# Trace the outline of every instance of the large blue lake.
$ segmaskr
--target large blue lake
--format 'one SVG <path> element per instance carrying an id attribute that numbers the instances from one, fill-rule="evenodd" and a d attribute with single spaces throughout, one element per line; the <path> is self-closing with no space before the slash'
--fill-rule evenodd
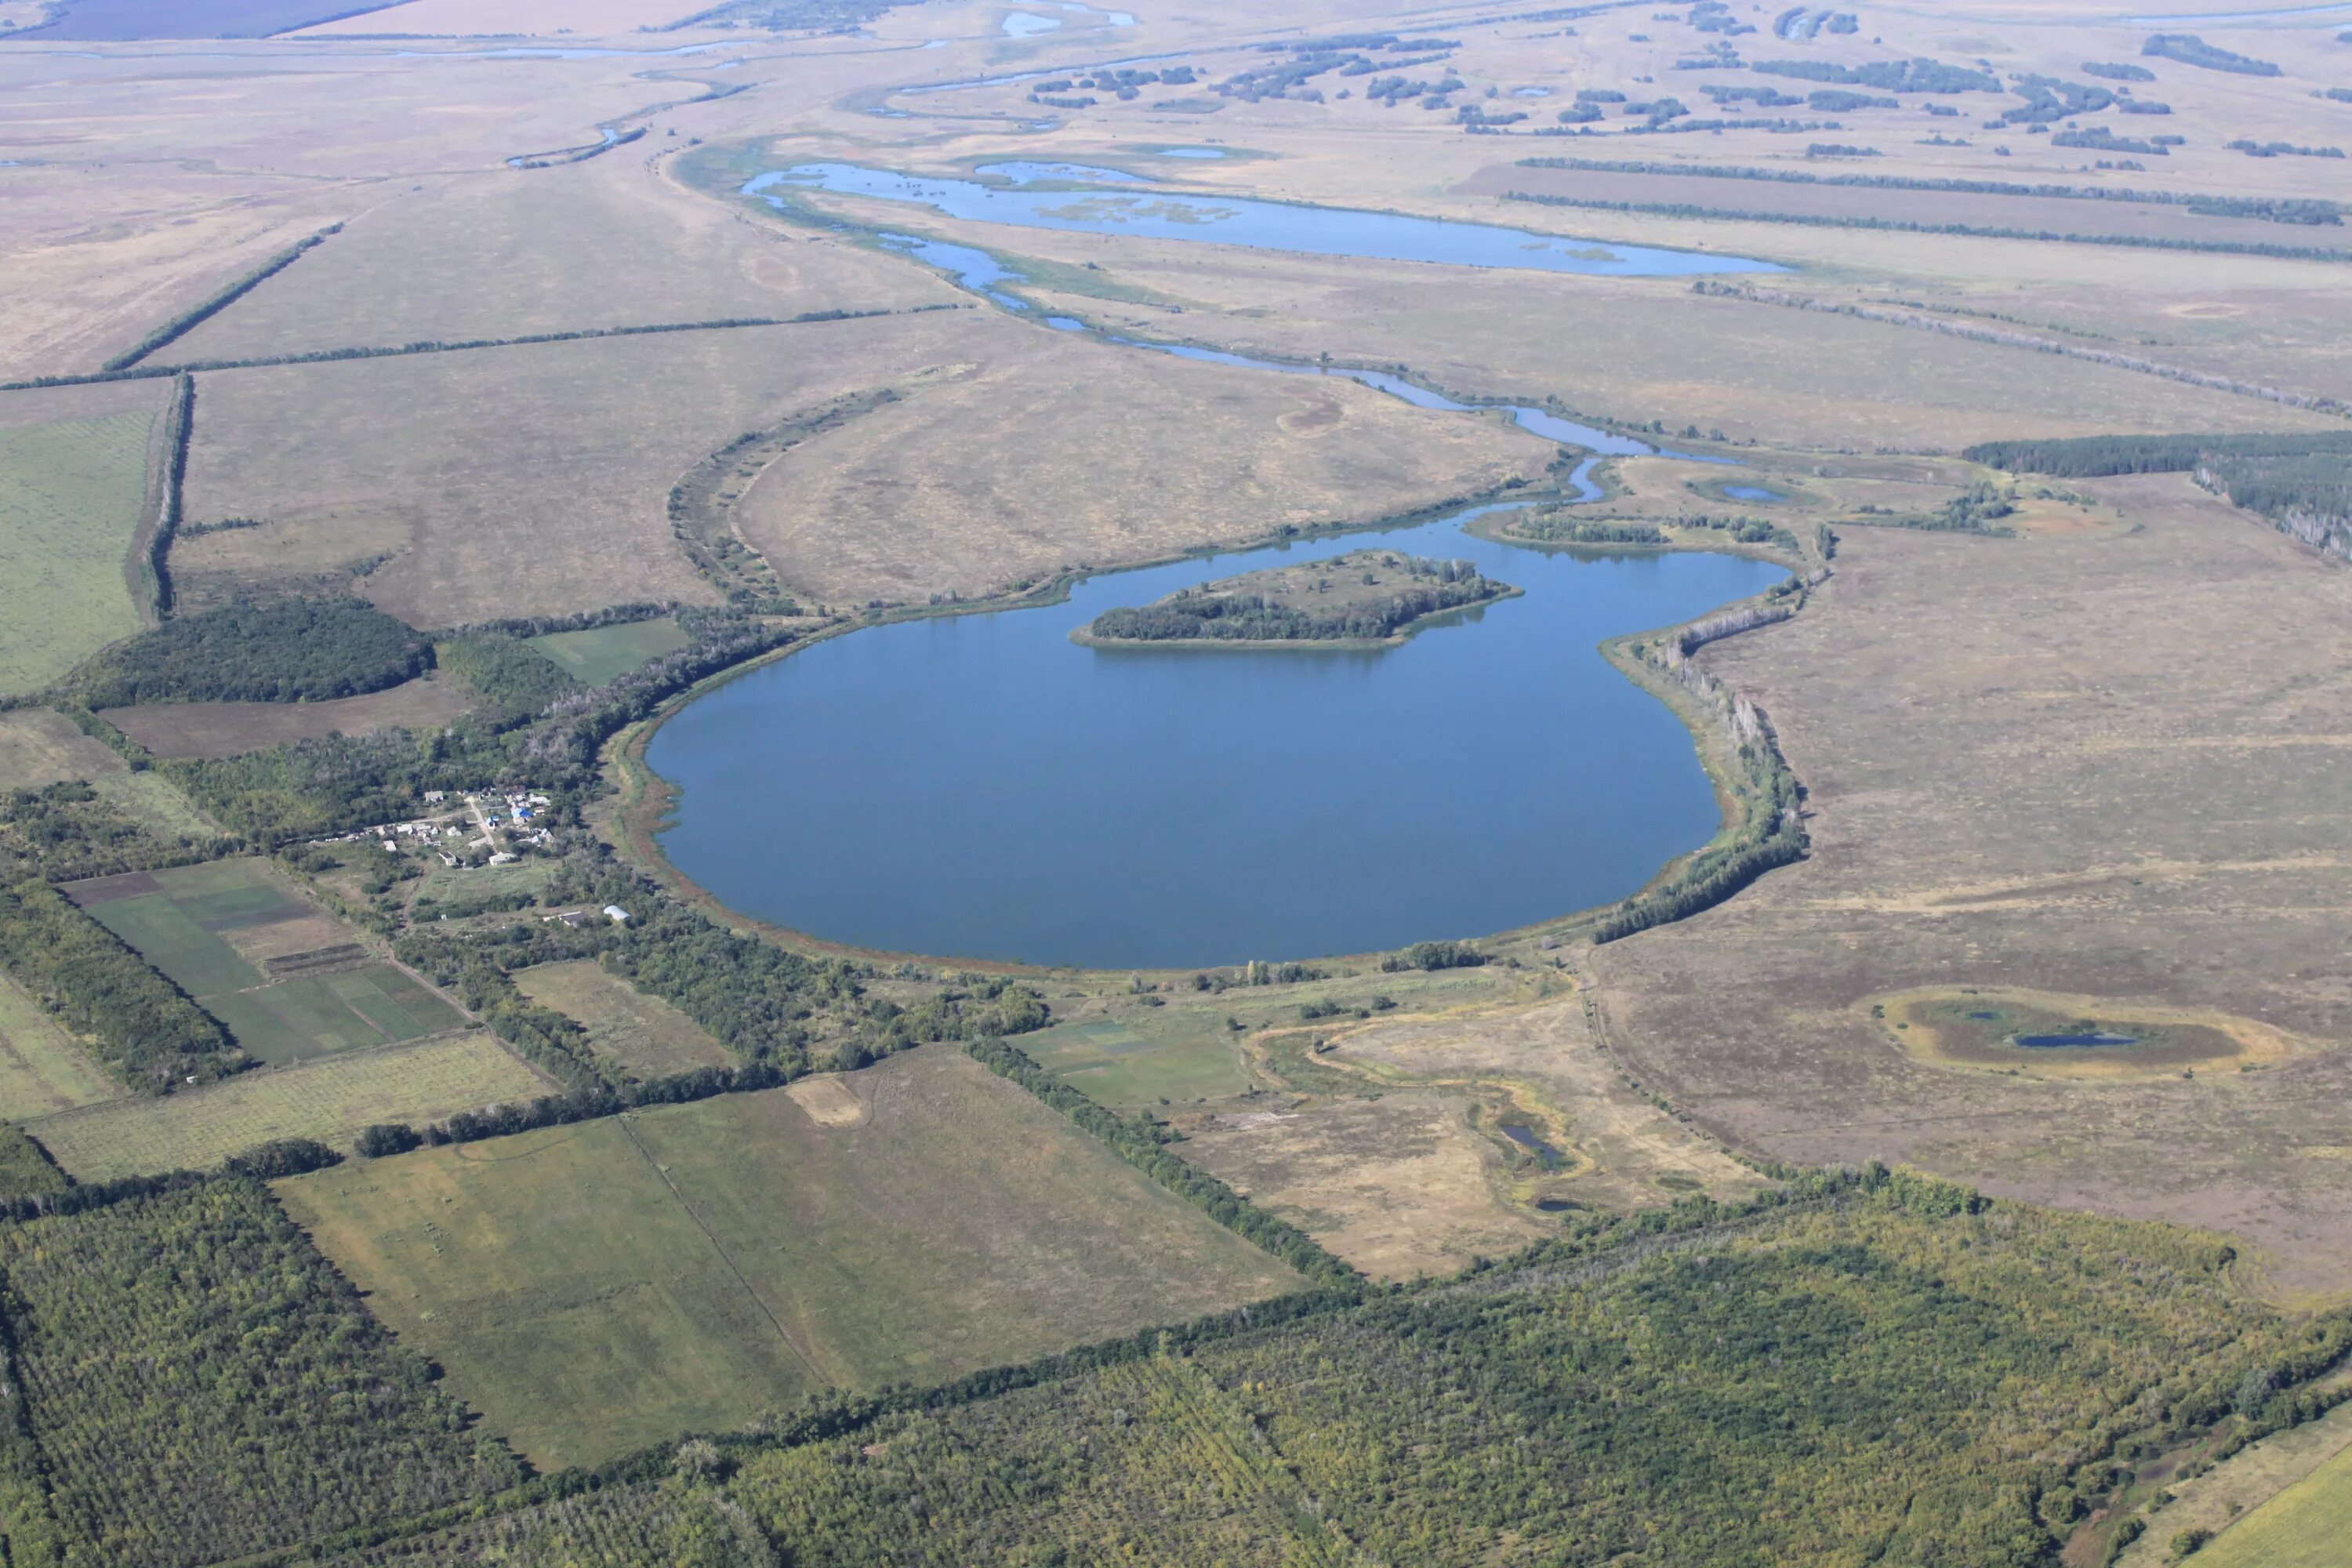
<path id="1" fill-rule="evenodd" d="M 894 951 L 1105 968 L 1193 966 L 1370 951 L 1421 940 L 1490 933 L 1623 897 L 1716 830 L 1719 812 L 1687 732 L 1666 708 L 1620 676 L 1595 650 L 1605 636 L 1677 623 L 1777 582 L 1780 569 L 1727 555 L 1554 553 L 1477 540 L 1456 519 L 1092 578 L 1064 605 L 871 627 L 819 644 L 717 689 L 682 710 L 654 738 L 650 763 L 684 790 L 677 821 L 661 841 L 676 866 L 731 908 L 835 942 Z M 1185 584 L 1361 547 L 1373 541 L 1420 554 L 1465 559 L 1528 592 L 1380 652 L 1095 649 L 1071 644 L 1066 634 L 1112 605 L 1144 604 Z"/>

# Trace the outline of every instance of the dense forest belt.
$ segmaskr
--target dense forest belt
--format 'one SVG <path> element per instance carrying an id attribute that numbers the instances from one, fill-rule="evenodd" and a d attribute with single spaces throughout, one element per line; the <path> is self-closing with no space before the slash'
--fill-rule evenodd
<path id="1" fill-rule="evenodd" d="M 384 689 L 421 675 L 435 663 L 430 642 L 404 624 L 356 599 L 293 599 L 263 605 L 240 604 L 174 620 L 100 651 L 67 677 L 58 689 L 81 707 L 95 710 L 142 703 L 232 700 L 287 702 L 331 700 Z"/>
<path id="2" fill-rule="evenodd" d="M 126 370 L 181 337 L 288 267 L 329 237 L 340 232 L 342 226 L 337 223 L 304 239 L 266 261 L 260 268 L 238 279 L 150 332 L 135 347 L 103 363 L 100 371 L 110 373 Z"/>
<path id="3" fill-rule="evenodd" d="M 2326 395 L 2296 393 L 2102 350 L 2056 342 L 2038 337 L 1881 308 L 1828 301 L 1783 292 L 1701 280 L 1694 283 L 1692 291 L 1706 296 L 1845 316 L 2062 356 L 2206 388 L 2331 415 L 2352 416 L 2352 405 Z"/>
<path id="4" fill-rule="evenodd" d="M 961 302 L 941 302 L 909 307 L 808 311 L 786 318 L 734 318 L 552 331 L 509 338 L 453 341 L 428 340 L 376 347 L 353 346 L 244 359 L 199 361 L 177 365 L 146 365 L 82 375 L 47 376 L 0 384 L 0 393 L 176 375 L 195 372 L 222 371 L 491 349 L 615 337 L 820 323 L 971 308 Z"/>
<path id="5" fill-rule="evenodd" d="M 2345 206 L 2332 201 L 2260 197 L 2240 197 L 2119 188 L 1957 179 L 1933 179 L 1864 174 L 1825 174 L 1742 166 L 1552 157 L 1519 159 L 1517 166 L 1620 174 L 1745 180 L 1781 184 L 2026 197 L 2091 200 L 2179 206 L 2202 216 L 2252 218 L 2269 222 L 2310 226 L 2341 224 Z"/>
<path id="6" fill-rule="evenodd" d="M 2352 432 L 2094 437 L 2066 439 L 1997 441 L 1969 447 L 1963 456 L 1992 467 L 2071 478 L 2185 471 L 2200 486 L 2270 520 L 2275 527 L 2335 557 L 2352 563 Z"/>
<path id="7" fill-rule="evenodd" d="M 770 563 L 742 540 L 732 525 L 737 504 L 767 468 L 801 443 L 899 399 L 897 390 L 886 388 L 838 397 L 768 430 L 747 433 L 689 469 L 670 489 L 666 510 L 675 534 L 692 563 L 720 590 L 731 606 L 755 614 L 794 614 L 798 611 Z"/>
<path id="8" fill-rule="evenodd" d="M 1555 206 L 1675 217 L 1756 222 L 1832 228 L 1864 229 L 2264 257 L 2328 261 L 2352 261 L 2352 250 L 2242 242 L 2028 229 L 2001 226 L 1743 209 L 1706 205 L 1623 201 L 1511 191 L 1503 192 L 1503 199 Z"/>

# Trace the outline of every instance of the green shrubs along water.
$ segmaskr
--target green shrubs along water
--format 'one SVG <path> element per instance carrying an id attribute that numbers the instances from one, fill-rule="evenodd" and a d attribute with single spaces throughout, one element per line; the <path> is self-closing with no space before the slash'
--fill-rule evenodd
<path id="1" fill-rule="evenodd" d="M 1150 605 L 1108 609 L 1086 628 L 1088 639 L 1097 641 L 1372 642 L 1392 639 L 1428 617 L 1505 597 L 1517 590 L 1482 575 L 1469 562 L 1422 560 L 1378 549 L 1349 553 L 1309 567 L 1286 567 L 1179 592 Z M 1339 590 L 1328 606 L 1315 600 L 1336 584 Z"/>

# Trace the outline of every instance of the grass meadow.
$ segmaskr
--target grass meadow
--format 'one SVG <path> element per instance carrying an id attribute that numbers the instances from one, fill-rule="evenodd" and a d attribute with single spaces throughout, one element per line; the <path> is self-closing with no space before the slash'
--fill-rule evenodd
<path id="1" fill-rule="evenodd" d="M 2346 1448 L 2313 1472 L 2224 1531 L 2195 1557 L 2200 1568 L 2330 1568 L 2344 1562 L 2347 1535 L 2352 1535 L 2352 1448 Z M 2162 1533 L 2165 1522 L 2159 1515 L 2153 1532 Z"/>
<path id="2" fill-rule="evenodd" d="M 673 619 L 662 618 L 541 636 L 529 641 L 586 686 L 600 687 L 641 667 L 650 659 L 686 646 L 688 638 Z"/>
<path id="3" fill-rule="evenodd" d="M 343 1166 L 278 1184 L 288 1208 L 410 1346 L 446 1367 L 454 1388 L 540 1466 L 593 1463 L 689 1429 L 734 1426 L 823 1386 L 927 1383 L 1266 1297 L 1296 1286 L 1297 1277 L 1150 1182 L 1027 1095 L 946 1047 L 905 1054 L 840 1080 L 858 1110 L 817 1117 L 788 1090 L 740 1095 Z"/>
<path id="4" fill-rule="evenodd" d="M 130 413 L 0 430 L 0 693 L 29 692 L 61 676 L 82 658 L 140 629 L 141 618 L 128 584 L 126 561 L 146 498 L 147 448 L 152 415 Z"/>
<path id="5" fill-rule="evenodd" d="M 84 1183 L 183 1168 L 204 1168 L 263 1142 L 300 1136 L 348 1150 L 362 1129 L 376 1121 L 432 1121 L 462 1110 L 551 1093 L 555 1086 L 483 1032 L 335 1056 L 287 1068 L 256 1069 L 205 1088 L 156 1099 L 123 1100 L 39 1119 L 26 1126 L 67 1171 Z"/>
<path id="6" fill-rule="evenodd" d="M 517 984 L 531 1000 L 569 1016 L 587 1029 L 592 1048 L 635 1077 L 651 1079 L 691 1070 L 703 1066 L 733 1066 L 740 1059 L 671 1004 L 641 992 L 590 960 L 582 960 L 531 968 L 516 974 Z"/>
<path id="7" fill-rule="evenodd" d="M 38 1003 L 11 978 L 0 974 L 0 1121 L 16 1121 L 105 1101 L 121 1096 L 124 1090 Z"/>

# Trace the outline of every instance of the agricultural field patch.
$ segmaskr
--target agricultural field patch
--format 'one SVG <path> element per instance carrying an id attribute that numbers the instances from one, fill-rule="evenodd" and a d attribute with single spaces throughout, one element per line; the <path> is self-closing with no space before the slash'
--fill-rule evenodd
<path id="1" fill-rule="evenodd" d="M 1240 1046 L 1219 1019 L 1195 1009 L 1171 1021 L 1175 1026 L 1147 1037 L 1123 1021 L 1106 1019 L 1056 1025 L 1020 1038 L 1021 1049 L 1042 1066 L 1098 1102 L 1121 1108 L 1223 1099 L 1246 1092 L 1252 1084 Z"/>
<path id="2" fill-rule="evenodd" d="M 1018 1089 L 943 1047 L 899 1055 L 839 1081 L 865 1106 L 862 1120 L 820 1119 L 788 1090 L 737 1095 L 313 1173 L 278 1184 L 289 1208 L 408 1343 L 448 1367 L 453 1385 L 537 1464 L 588 1463 L 694 1428 L 729 1428 L 824 1386 L 929 1382 L 1268 1296 L 1295 1286 L 1297 1277 L 1137 1173 Z"/>
<path id="3" fill-rule="evenodd" d="M 659 617 L 644 621 L 541 636 L 528 640 L 586 687 L 600 687 L 643 666 L 652 658 L 687 646 L 688 637 L 672 618 Z"/>
<path id="4" fill-rule="evenodd" d="M 14 1122 L 117 1099 L 124 1090 L 31 994 L 10 977 L 0 975 L 0 1121 Z"/>
<path id="5" fill-rule="evenodd" d="M 331 0 L 61 0 L 56 19 L 26 32 L 35 38 L 79 41 L 114 41 L 161 38 L 247 38 L 271 36 L 351 13 L 355 7 Z M 362 7 L 367 10 L 383 9 L 383 4 Z"/>
<path id="6" fill-rule="evenodd" d="M 237 359 L 346 347 L 509 339 L 541 332 L 751 318 L 786 318 L 807 311 L 895 310 L 954 297 L 929 273 L 834 237 L 779 233 L 744 222 L 718 204 L 689 195 L 633 157 L 613 156 L 539 170 L 446 176 L 394 194 L 278 277 L 173 345 L 174 358 Z M 644 97 L 692 97 L 703 85 L 681 79 Z M 571 141 L 593 141 L 587 121 L 577 121 Z M 583 253 L 600 258 L 595 266 L 578 265 Z"/>
<path id="7" fill-rule="evenodd" d="M 91 781 L 129 771 L 122 760 L 102 743 L 86 734 L 62 714 L 45 708 L 26 708 L 0 713 L 0 790 L 36 789 L 68 780 Z"/>
<path id="8" fill-rule="evenodd" d="M 1919 1061 L 1944 1068 L 2007 1073 L 2029 1078 L 2116 1080 L 2227 1071 L 2246 1072 L 2284 1065 L 2310 1048 L 2279 1030 L 2251 1019 L 2106 999 L 1996 989 L 1937 988 L 1874 1000 L 1871 1015 L 1884 1025 L 1890 1042 Z"/>
<path id="9" fill-rule="evenodd" d="M 464 1016 L 404 970 L 374 958 L 357 932 L 295 891 L 263 860 L 247 858 L 88 880 L 68 886 L 68 896 L 227 1026 L 240 1046 L 266 1064 L 281 1065 L 341 1051 L 413 1039 L 462 1026 Z"/>
<path id="10" fill-rule="evenodd" d="M 264 1142 L 299 1136 L 349 1151 L 361 1130 L 377 1122 L 426 1123 L 462 1111 L 553 1092 L 557 1086 L 484 1032 L 325 1057 L 289 1067 L 257 1068 L 216 1084 L 164 1097 L 127 1100 L 38 1119 L 26 1126 L 67 1171 L 84 1183 L 177 1169 L 205 1169 Z"/>
<path id="11" fill-rule="evenodd" d="M 436 729 L 456 721 L 477 704 L 479 697 L 461 677 L 435 673 L 375 693 L 310 702 L 216 701 L 148 704 L 105 710 L 102 717 L 155 755 L 169 758 L 218 758 L 333 734 L 359 736 L 391 728 Z"/>
<path id="12" fill-rule="evenodd" d="M 2147 1530 L 2116 1559 L 2116 1568 L 2171 1568 L 2170 1539 L 2188 1530 L 2204 1530 L 2211 1538 L 2212 1561 L 2242 1564 L 2275 1561 L 2291 1563 L 2298 1532 L 2293 1516 L 2306 1510 L 2294 1505 L 2266 1523 L 2269 1505 L 2334 1466 L 2332 1489 L 2342 1490 L 2347 1478 L 2342 1460 L 2352 1449 L 2352 1405 L 2339 1405 L 2326 1415 L 2263 1438 L 2200 1474 L 2170 1479 L 2171 1500 L 2147 1517 Z M 2315 1392 L 2336 1392 L 2344 1381 L 2340 1373 L 2322 1381 Z M 2242 1542 L 2225 1539 L 2240 1523 L 2249 1528 Z M 2251 1554 L 2241 1547 L 2284 1553 L 2273 1559 Z"/>
<path id="13" fill-rule="evenodd" d="M 2352 1449 L 2339 1452 L 2310 1474 L 2227 1528 L 2199 1553 L 2200 1568 L 2323 1568 L 2341 1559 L 2347 1531 L 2352 1529 Z M 2159 1515 L 2157 1521 L 2159 1529 L 2169 1523 Z"/>
<path id="14" fill-rule="evenodd" d="M 148 493 L 148 443 L 154 417 L 143 412 L 0 429 L 0 692 L 28 692 L 62 675 L 89 653 L 141 629 L 140 611 L 131 596 L 127 562 Z"/>
<path id="15" fill-rule="evenodd" d="M 531 1000 L 570 1016 L 587 1029 L 591 1048 L 635 1078 L 653 1079 L 688 1071 L 700 1067 L 733 1067 L 740 1059 L 669 1003 L 641 992 L 589 959 L 520 970 L 514 977 L 517 984 Z"/>

